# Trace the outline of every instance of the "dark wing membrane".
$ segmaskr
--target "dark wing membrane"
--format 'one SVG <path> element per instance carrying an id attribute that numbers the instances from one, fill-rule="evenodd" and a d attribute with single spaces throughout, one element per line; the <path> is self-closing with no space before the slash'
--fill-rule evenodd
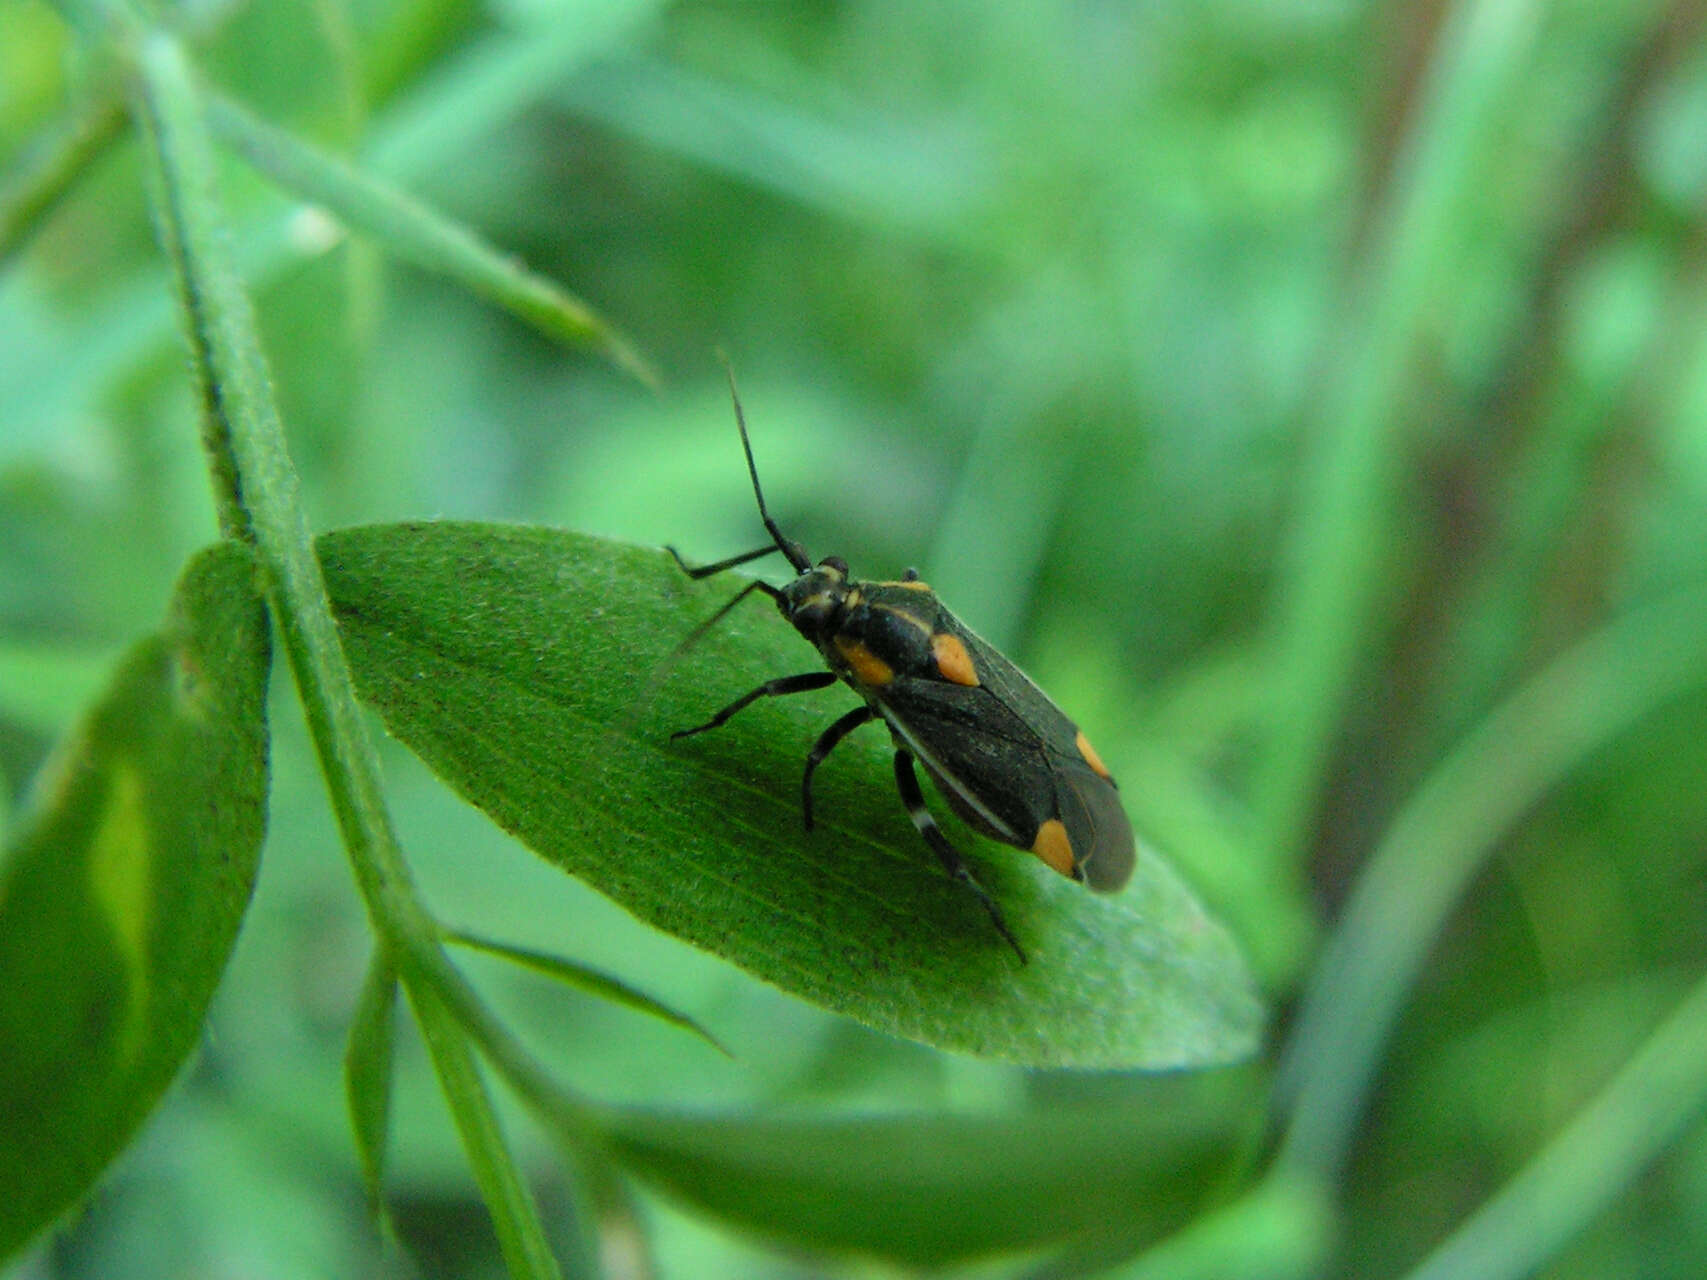
<path id="1" fill-rule="evenodd" d="M 938 629 L 956 635 L 967 648 L 982 686 L 997 701 L 1011 710 L 1031 727 L 1032 733 L 1057 754 L 1068 752 L 1076 754 L 1074 743 L 1078 728 L 1035 683 L 1011 661 L 969 629 L 947 610 L 942 608 L 938 618 Z"/>
<path id="2" fill-rule="evenodd" d="M 1088 887 L 1099 892 L 1112 892 L 1124 887 L 1131 875 L 1135 860 L 1135 842 L 1130 823 L 1119 798 L 1118 790 L 1081 760 L 1058 760 L 1053 775 L 1059 815 L 1069 835 L 1076 866 Z"/>
<path id="3" fill-rule="evenodd" d="M 1038 732 L 987 689 L 924 679 L 902 678 L 883 688 L 879 704 L 895 732 L 913 751 L 960 817 L 987 835 L 1028 849 L 1040 824 L 1055 815 L 1055 798 L 1048 753 Z"/>
<path id="4" fill-rule="evenodd" d="M 951 773 L 950 786 L 936 778 L 960 814 L 989 834 L 1029 849 L 1042 822 L 1057 817 L 1066 829 L 1078 869 L 1091 889 L 1110 893 L 1128 881 L 1135 861 L 1135 839 L 1116 786 L 1091 768 L 1078 748 L 1078 727 L 1017 667 L 943 608 L 936 626 L 957 636 L 967 648 L 981 684 L 973 688 L 925 680 L 906 680 L 895 707 L 900 718 L 918 723 L 917 736 L 937 754 L 940 766 L 927 768 Z M 968 780 L 977 780 L 976 801 L 1001 817 L 1009 831 L 994 830 L 965 809 L 965 796 L 956 796 L 954 782 L 965 792 Z"/>

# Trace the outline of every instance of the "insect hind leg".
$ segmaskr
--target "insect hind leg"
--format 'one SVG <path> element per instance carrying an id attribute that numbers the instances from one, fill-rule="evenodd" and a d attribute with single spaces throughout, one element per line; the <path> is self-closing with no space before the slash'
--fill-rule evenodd
<path id="1" fill-rule="evenodd" d="M 862 705 L 837 720 L 820 737 L 807 757 L 802 782 L 802 810 L 805 829 L 810 832 L 814 827 L 811 782 L 815 769 L 848 734 L 876 717 L 876 712 L 868 705 Z"/>
<path id="2" fill-rule="evenodd" d="M 963 856 L 941 831 L 925 804 L 913 765 L 913 755 L 905 749 L 898 748 L 894 758 L 894 770 L 900 795 L 914 825 L 935 853 L 950 876 L 970 889 L 982 904 L 999 934 L 1012 947 L 1022 964 L 1028 963 L 1026 954 L 1008 927 L 998 904 L 973 876 Z"/>
<path id="3" fill-rule="evenodd" d="M 717 712 L 710 720 L 698 726 L 673 732 L 670 737 L 673 741 L 719 727 L 740 711 L 761 698 L 787 695 L 826 687 L 835 682 L 836 676 L 827 670 L 774 679 L 766 682 Z"/>

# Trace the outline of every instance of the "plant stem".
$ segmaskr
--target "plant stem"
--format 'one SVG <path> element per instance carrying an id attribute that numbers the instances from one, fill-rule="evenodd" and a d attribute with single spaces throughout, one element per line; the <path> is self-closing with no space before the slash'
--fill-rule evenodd
<path id="1" fill-rule="evenodd" d="M 422 1024 L 513 1275 L 557 1276 L 533 1202 L 514 1167 L 468 1052 L 468 1032 L 500 1062 L 526 1058 L 452 967 L 439 945 L 437 927 L 419 898 L 384 802 L 378 759 L 363 723 L 302 505 L 249 300 L 229 260 L 213 176 L 211 149 L 198 91 L 179 45 L 165 34 L 151 33 L 139 42 L 138 112 L 150 140 L 159 232 L 174 265 L 204 403 L 203 433 L 223 529 L 255 543 L 266 596 L 281 635 L 351 863 L 373 926 L 392 958 Z M 553 1088 L 560 1111 L 565 1099 Z"/>

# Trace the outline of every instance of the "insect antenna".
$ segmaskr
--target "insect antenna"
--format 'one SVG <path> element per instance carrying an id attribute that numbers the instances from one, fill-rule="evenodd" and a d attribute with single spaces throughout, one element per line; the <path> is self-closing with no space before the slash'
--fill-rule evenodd
<path id="1" fill-rule="evenodd" d="M 749 595 L 758 590 L 776 599 L 782 594 L 778 588 L 756 579 L 746 585 L 712 615 L 699 624 L 679 643 L 665 661 L 672 663 L 678 659 L 713 629 Z"/>
<path id="2" fill-rule="evenodd" d="M 763 522 L 779 549 L 799 573 L 807 572 L 811 567 L 810 559 L 799 544 L 785 537 L 768 512 L 757 472 L 732 366 L 726 355 L 719 353 L 727 376 L 734 410 L 751 480 Z"/>

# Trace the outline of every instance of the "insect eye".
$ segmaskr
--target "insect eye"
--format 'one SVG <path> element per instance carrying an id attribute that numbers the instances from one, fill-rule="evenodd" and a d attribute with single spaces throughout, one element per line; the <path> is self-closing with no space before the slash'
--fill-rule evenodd
<path id="1" fill-rule="evenodd" d="M 845 577 L 849 574 L 849 567 L 846 561 L 838 556 L 829 556 L 820 561 L 820 568 L 830 569 Z"/>

